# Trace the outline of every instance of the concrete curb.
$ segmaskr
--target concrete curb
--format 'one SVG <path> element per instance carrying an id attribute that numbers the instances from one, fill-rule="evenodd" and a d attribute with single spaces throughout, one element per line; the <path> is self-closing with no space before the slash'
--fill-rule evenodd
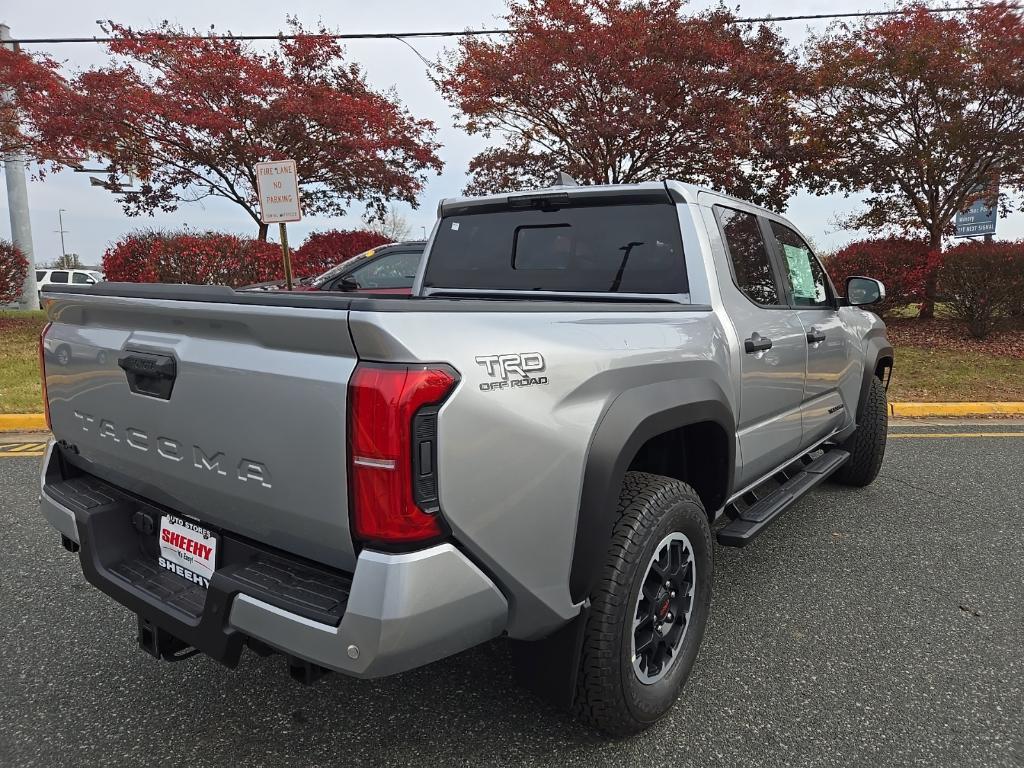
<path id="1" fill-rule="evenodd" d="M 900 417 L 960 417 L 994 415 L 1019 415 L 1024 416 L 1024 402 L 953 402 L 939 403 L 917 402 L 905 402 L 889 404 L 890 415 Z"/>
<path id="2" fill-rule="evenodd" d="M 951 402 L 941 403 L 919 402 L 889 403 L 890 415 L 896 417 L 961 417 L 995 415 L 1015 415 L 1024 416 L 1024 402 Z M 47 430 L 43 413 L 35 414 L 0 414 L 0 432 L 26 432 Z"/>
<path id="3" fill-rule="evenodd" d="M 0 414 L 0 433 L 7 432 L 20 432 L 43 431 L 47 430 L 44 413 L 34 413 L 32 414 Z"/>

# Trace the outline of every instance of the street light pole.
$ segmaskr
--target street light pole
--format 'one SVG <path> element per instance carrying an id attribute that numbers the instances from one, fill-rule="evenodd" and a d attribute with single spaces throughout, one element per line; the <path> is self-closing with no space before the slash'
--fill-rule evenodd
<path id="1" fill-rule="evenodd" d="M 4 157 L 4 173 L 6 181 L 12 239 L 14 245 L 29 263 L 22 289 L 19 306 L 24 309 L 34 310 L 39 308 L 39 300 L 37 290 L 26 182 L 26 162 L 23 154 L 15 148 Z M 16 50 L 16 45 L 7 41 L 11 40 L 10 28 L 5 24 L 0 24 L 0 45 Z M 10 101 L 14 98 L 9 90 L 0 90 L 0 101 Z"/>
<path id="2" fill-rule="evenodd" d="M 68 232 L 63 228 L 62 213 L 67 211 L 64 209 L 58 209 L 59 226 L 58 233 L 60 234 L 62 257 L 62 265 L 66 267 L 66 253 L 64 235 Z"/>

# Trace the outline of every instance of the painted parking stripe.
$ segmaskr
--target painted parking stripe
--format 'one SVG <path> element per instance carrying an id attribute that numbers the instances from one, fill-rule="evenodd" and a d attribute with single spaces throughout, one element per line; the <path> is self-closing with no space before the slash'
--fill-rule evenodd
<path id="1" fill-rule="evenodd" d="M 43 450 L 45 446 L 45 443 L 25 443 L 23 444 L 16 444 L 12 446 L 8 445 L 0 445 L 0 450 L 16 452 L 35 451 Z"/>
<path id="2" fill-rule="evenodd" d="M 0 443 L 0 458 L 34 457 L 44 455 L 46 443 L 34 441 L 32 442 Z"/>
<path id="3" fill-rule="evenodd" d="M 930 439 L 949 439 L 972 438 L 1024 438 L 1024 432 L 976 432 L 944 433 L 934 433 L 922 432 L 920 433 L 889 433 L 887 438 Z"/>

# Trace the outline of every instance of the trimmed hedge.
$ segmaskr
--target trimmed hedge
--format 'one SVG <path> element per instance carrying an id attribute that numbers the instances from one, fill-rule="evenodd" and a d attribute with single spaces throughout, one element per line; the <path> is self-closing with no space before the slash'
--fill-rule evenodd
<path id="1" fill-rule="evenodd" d="M 379 233 L 366 230 L 331 230 L 311 234 L 301 246 L 292 253 L 293 274 L 302 277 L 314 277 L 328 270 L 348 258 L 375 247 L 389 243 L 391 239 Z"/>
<path id="2" fill-rule="evenodd" d="M 110 247 L 103 256 L 103 270 L 107 280 L 150 283 L 219 284 L 233 287 L 284 278 L 280 245 L 217 232 L 163 231 L 152 230 L 131 233 Z"/>
<path id="3" fill-rule="evenodd" d="M 965 323 L 973 336 L 983 338 L 1002 320 L 1020 310 L 1021 298 L 1024 293 L 1024 242 L 964 242 L 943 253 L 943 262 L 938 274 L 938 290 L 949 314 Z"/>
<path id="4" fill-rule="evenodd" d="M 10 241 L 0 240 L 0 305 L 16 302 L 21 295 L 27 273 L 28 265 L 27 259 Z"/>
<path id="5" fill-rule="evenodd" d="M 846 280 L 849 276 L 860 275 L 878 279 L 885 285 L 886 299 L 883 303 L 873 306 L 872 310 L 883 316 L 902 306 L 924 300 L 927 276 L 941 262 L 941 254 L 930 250 L 926 241 L 906 238 L 881 238 L 861 240 L 851 243 L 826 259 L 826 266 L 839 291 L 843 293 Z"/>

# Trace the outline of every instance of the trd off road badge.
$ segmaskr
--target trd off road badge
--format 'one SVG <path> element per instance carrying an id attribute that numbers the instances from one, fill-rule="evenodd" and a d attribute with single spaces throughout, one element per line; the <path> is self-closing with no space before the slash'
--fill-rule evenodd
<path id="1" fill-rule="evenodd" d="M 487 374 L 495 380 L 480 383 L 479 387 L 481 391 L 492 391 L 548 384 L 547 376 L 533 376 L 545 370 L 544 356 L 536 352 L 525 353 L 475 356 L 475 361 L 485 368 Z"/>

